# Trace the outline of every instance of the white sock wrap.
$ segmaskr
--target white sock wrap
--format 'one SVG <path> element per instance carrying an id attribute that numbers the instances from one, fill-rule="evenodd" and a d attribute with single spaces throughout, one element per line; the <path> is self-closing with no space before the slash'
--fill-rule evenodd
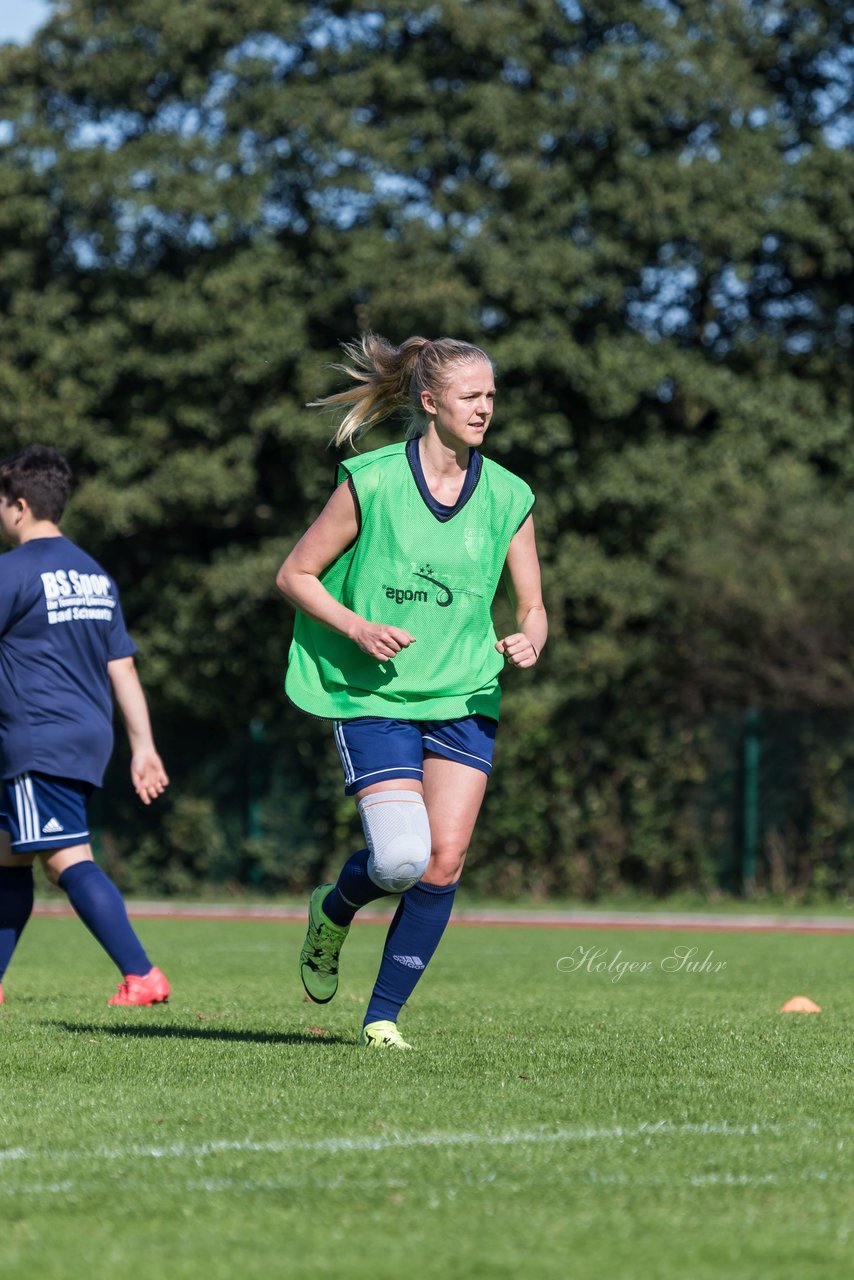
<path id="1" fill-rule="evenodd" d="M 413 886 L 420 878 L 428 866 L 431 849 L 431 836 L 428 816 L 422 796 L 414 790 L 386 790 L 370 794 L 359 802 L 358 807 L 369 852 L 368 873 L 373 883 L 391 893 L 402 892 Z"/>

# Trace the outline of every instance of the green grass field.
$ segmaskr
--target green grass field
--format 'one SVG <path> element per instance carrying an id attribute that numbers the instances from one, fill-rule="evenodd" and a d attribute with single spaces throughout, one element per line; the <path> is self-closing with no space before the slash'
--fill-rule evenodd
<path id="1" fill-rule="evenodd" d="M 384 934 L 380 925 L 356 925 L 346 946 L 340 995 L 326 1008 L 304 1004 L 295 968 L 302 927 L 282 924 L 140 921 L 140 934 L 174 986 L 169 1006 L 143 1010 L 108 1010 L 114 975 L 97 946 L 76 920 L 33 919 L 6 979 L 7 1004 L 0 1012 L 0 1270 L 4 1279 L 199 1277 L 417 1277 L 765 1278 L 850 1276 L 854 1211 L 850 937 L 453 927 L 400 1023 L 415 1053 L 360 1053 L 354 1043 Z M 779 1005 L 794 994 L 808 994 L 824 1008 L 820 1015 L 779 1015 Z M 696 947 L 696 971 L 666 963 L 676 947 Z"/>

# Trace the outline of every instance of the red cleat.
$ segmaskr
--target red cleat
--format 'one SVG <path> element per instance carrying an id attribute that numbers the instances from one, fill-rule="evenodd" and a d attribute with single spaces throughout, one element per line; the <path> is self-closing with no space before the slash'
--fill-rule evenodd
<path id="1" fill-rule="evenodd" d="M 0 1005 L 3 1005 L 5 1002 L 5 998 L 3 990 L 2 984 L 0 984 Z"/>
<path id="2" fill-rule="evenodd" d="M 155 966 L 145 975 L 125 975 L 125 981 L 119 984 L 118 993 L 107 1002 L 109 1006 L 145 1006 L 168 1001 L 170 990 L 169 984 L 164 974 Z"/>

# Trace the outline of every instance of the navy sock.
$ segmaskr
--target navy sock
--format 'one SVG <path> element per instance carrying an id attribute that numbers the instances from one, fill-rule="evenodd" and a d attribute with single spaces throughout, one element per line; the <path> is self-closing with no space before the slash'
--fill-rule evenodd
<path id="1" fill-rule="evenodd" d="M 58 884 L 65 891 L 74 910 L 123 974 L 146 975 L 152 966 L 128 918 L 124 901 L 116 886 L 95 862 L 83 861 L 68 868 L 59 876 Z"/>
<path id="2" fill-rule="evenodd" d="M 459 882 L 449 885 L 432 885 L 421 881 L 404 894 L 388 931 L 378 976 L 365 1017 L 365 1024 L 379 1020 L 396 1021 L 400 1010 L 411 994 L 439 944 L 451 914 L 455 893 Z"/>
<path id="3" fill-rule="evenodd" d="M 0 981 L 4 975 L 21 934 L 29 919 L 33 907 L 34 889 L 33 875 L 31 866 L 0 867 Z"/>
<path id="4" fill-rule="evenodd" d="M 344 865 L 340 873 L 336 884 L 329 892 L 323 902 L 323 911 L 334 924 L 344 926 L 350 924 L 357 910 L 368 903 L 392 894 L 378 886 L 370 879 L 367 869 L 369 853 L 367 849 L 361 849 L 352 855 Z"/>

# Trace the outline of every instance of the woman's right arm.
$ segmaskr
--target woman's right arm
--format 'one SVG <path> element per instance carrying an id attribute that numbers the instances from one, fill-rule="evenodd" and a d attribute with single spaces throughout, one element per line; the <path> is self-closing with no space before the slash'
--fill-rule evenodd
<path id="1" fill-rule="evenodd" d="M 350 639 L 369 655 L 379 660 L 387 660 L 414 641 L 414 637 L 400 627 L 370 622 L 335 599 L 320 582 L 319 575 L 355 541 L 359 533 L 359 520 L 355 499 L 348 483 L 342 483 L 335 490 L 323 510 L 285 559 L 277 574 L 276 585 L 283 596 L 302 612 Z"/>

